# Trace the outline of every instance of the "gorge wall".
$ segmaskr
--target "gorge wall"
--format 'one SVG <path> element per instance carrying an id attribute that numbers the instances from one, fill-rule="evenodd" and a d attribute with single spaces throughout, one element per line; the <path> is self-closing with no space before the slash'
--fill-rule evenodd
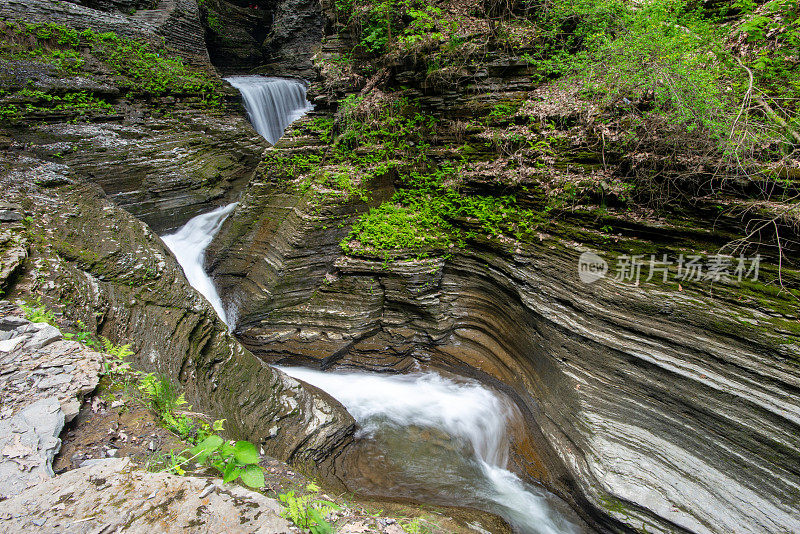
<path id="1" fill-rule="evenodd" d="M 793 315 L 764 315 L 759 305 L 712 299 L 699 293 L 637 287 L 609 280 L 586 286 L 577 281 L 578 254 L 584 247 L 555 235 L 543 235 L 540 244 L 479 240 L 447 259 L 365 259 L 343 255 L 338 245 L 353 217 L 369 206 L 357 201 L 319 204 L 286 186 L 286 180 L 264 165 L 209 250 L 209 265 L 222 295 L 239 311 L 235 332 L 245 345 L 267 361 L 331 367 L 402 371 L 423 365 L 478 377 L 509 389 L 529 417 L 526 441 L 516 443 L 516 469 L 546 483 L 602 527 L 617 531 L 624 524 L 651 532 L 752 532 L 775 531 L 795 523 L 798 404 L 797 342 Z M 311 150 L 315 145 L 292 135 L 277 150 Z M 374 183 L 372 203 L 388 196 L 388 182 Z M 706 232 L 686 230 L 683 239 L 704 240 Z"/>
<path id="2" fill-rule="evenodd" d="M 201 12 L 211 62 L 224 74 L 238 74 L 256 72 L 280 76 L 289 76 L 312 79 L 315 75 L 311 59 L 322 37 L 324 20 L 319 2 L 312 0 L 237 0 L 233 1 L 219 0 L 211 0 L 202 3 Z"/>
<path id="3" fill-rule="evenodd" d="M 429 70 L 420 58 L 389 57 L 372 72 L 356 70 L 351 37 L 325 3 L 326 15 L 315 2 L 194 2 L 61 4 L 39 0 L 0 3 L 2 17 L 89 27 L 155 43 L 164 37 L 168 46 L 207 74 L 213 65 L 226 73 L 260 68 L 271 74 L 319 76 L 310 96 L 319 108 L 293 126 L 272 149 L 248 127 L 236 93 L 211 75 L 213 88 L 182 85 L 139 90 L 112 65 L 86 55 L 86 65 L 76 74 L 45 58 L 2 57 L 3 105 L 40 104 L 45 97 L 22 94 L 28 84 L 49 95 L 84 93 L 111 106 L 114 111 L 36 110 L 2 124 L 2 179 L 9 196 L 32 221 L 4 223 L 3 245 L 14 261 L 8 289 L 41 291 L 66 314 L 118 343 L 133 341 L 138 365 L 179 380 L 195 406 L 230 421 L 230 428 L 282 458 L 318 466 L 322 475 L 345 486 L 365 468 L 348 452 L 355 425 L 336 401 L 269 368 L 262 361 L 397 372 L 430 367 L 472 376 L 505 391 L 518 403 L 525 419 L 514 432 L 513 471 L 553 489 L 602 532 L 784 532 L 799 530 L 800 336 L 796 298 L 798 258 L 787 254 L 779 272 L 774 251 L 766 250 L 762 273 L 770 282 L 635 284 L 609 276 L 591 285 L 578 281 L 578 255 L 597 250 L 613 263 L 620 254 L 684 254 L 713 251 L 746 233 L 756 215 L 722 211 L 712 202 L 701 201 L 672 217 L 627 210 L 621 180 L 651 166 L 678 182 L 712 174 L 713 162 L 686 161 L 669 152 L 627 153 L 620 132 L 586 127 L 587 104 L 576 93 L 543 83 L 523 57 L 500 50 L 478 50 L 459 66 Z M 545 220 L 520 237 L 510 231 L 488 232 L 480 220 L 460 212 L 447 216 L 464 240 L 445 247 L 376 249 L 356 244 L 350 230 L 371 208 L 402 203 L 394 196 L 408 187 L 409 177 L 449 166 L 455 159 L 464 164 L 451 183 L 461 196 L 512 197 Z M 175 260 L 155 235 L 178 227 L 191 217 L 239 197 L 239 204 L 209 248 L 207 265 L 228 308 L 236 340 L 185 280 Z M 546 195 L 571 190 L 569 180 L 590 192 L 553 206 Z M 401 145 L 380 136 L 414 114 Z M 354 124 L 378 121 L 377 133 L 347 138 Z M 342 103 L 363 89 L 360 116 Z M 340 139 L 355 145 L 346 157 L 339 154 Z M 797 238 L 797 228 L 782 228 L 789 243 Z"/>
<path id="4" fill-rule="evenodd" d="M 479 221 L 463 217 L 448 221 L 468 232 L 467 244 L 443 251 L 376 250 L 347 243 L 351 226 L 369 209 L 394 202 L 392 195 L 407 185 L 406 176 L 426 169 L 406 164 L 400 151 L 366 141 L 354 151 L 367 162 L 370 154 L 387 154 L 389 171 L 337 155 L 330 141 L 346 134 L 347 116 L 324 109 L 368 84 L 356 74 L 343 72 L 337 59 L 348 48 L 337 35 L 323 41 L 322 80 L 311 93 L 320 110 L 295 124 L 268 156 L 209 249 L 208 265 L 224 300 L 239 311 L 234 332 L 245 345 L 266 361 L 334 368 L 358 368 L 402 372 L 422 365 L 478 377 L 511 393 L 527 416 L 512 458 L 518 472 L 542 481 L 583 513 L 600 530 L 654 532 L 786 532 L 800 528 L 796 515 L 800 475 L 797 471 L 800 373 L 796 297 L 764 283 L 721 284 L 637 284 L 610 276 L 591 285 L 578 280 L 578 255 L 591 249 L 613 257 L 631 255 L 709 253 L 746 233 L 747 217 L 715 211 L 702 203 L 674 218 L 642 218 L 613 208 L 622 194 L 606 191 L 603 211 L 580 207 L 549 212 L 553 220 L 525 240 L 507 234 L 486 236 Z M 424 149 L 440 165 L 463 145 L 468 163 L 457 178 L 458 190 L 467 194 L 514 194 L 521 204 L 542 208 L 542 191 L 564 176 L 611 180 L 653 162 L 623 151 L 606 137 L 603 145 L 581 126 L 581 103 L 575 95 L 532 82 L 527 62 L 500 54 L 481 56 L 459 73 L 460 84 L 435 79 L 407 61 L 391 62 L 377 77 L 382 91 L 414 102 L 403 115 L 428 114 L 435 125 Z M 531 139 L 557 139 L 546 154 L 497 141 L 511 131 Z M 699 169 L 655 154 L 645 155 L 677 180 L 694 177 Z M 797 284 L 794 261 L 781 274 L 790 288 Z M 365 108 L 386 96 L 377 89 L 363 94 Z M 777 281 L 775 263 L 765 263 L 767 277 Z M 492 111 L 507 103 L 517 103 L 505 116 Z M 331 179 L 344 171 L 353 179 L 348 183 Z M 376 111 L 365 111 L 360 120 L 375 120 Z"/>
<path id="5" fill-rule="evenodd" d="M 354 421 L 333 398 L 266 366 L 236 341 L 203 298 L 187 282 L 179 265 L 155 233 L 177 228 L 194 215 L 235 198 L 268 145 L 246 122 L 237 92 L 214 75 L 205 53 L 196 3 L 162 3 L 149 12 L 121 13 L 107 4 L 97 5 L 108 12 L 73 4 L 52 2 L 2 3 L 2 111 L 0 178 L 5 194 L 0 288 L 13 299 L 37 296 L 67 324 L 133 347 L 136 368 L 159 373 L 180 385 L 190 403 L 210 416 L 227 420 L 226 427 L 234 437 L 250 439 L 269 455 L 304 466 L 337 485 L 333 466 L 352 439 Z M 184 57 L 172 56 L 183 47 Z M 169 47 L 160 48 L 165 35 Z M 31 42 L 39 45 L 29 54 Z"/>

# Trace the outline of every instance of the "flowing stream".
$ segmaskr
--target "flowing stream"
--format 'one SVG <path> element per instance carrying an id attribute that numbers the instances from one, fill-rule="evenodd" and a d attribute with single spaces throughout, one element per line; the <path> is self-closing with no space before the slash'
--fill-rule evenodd
<path id="1" fill-rule="evenodd" d="M 518 415 L 512 401 L 474 381 L 443 377 L 431 372 L 392 376 L 370 373 L 329 373 L 293 367 L 282 369 L 288 374 L 323 389 L 341 402 L 361 426 L 360 442 L 367 443 L 368 481 L 362 484 L 388 496 L 423 496 L 433 502 L 481 509 L 502 516 L 520 534 L 569 534 L 581 532 L 580 522 L 564 503 L 540 487 L 526 483 L 507 469 L 510 445 L 507 428 L 509 421 Z M 305 86 L 298 81 L 258 76 L 233 76 L 225 79 L 241 92 L 251 123 L 258 132 L 274 145 L 288 125 L 312 108 L 305 98 Z M 193 218 L 175 233 L 161 237 L 175 255 L 191 285 L 207 299 L 223 321 L 232 326 L 212 280 L 204 270 L 205 251 L 237 203 L 233 203 Z"/>
<path id="2" fill-rule="evenodd" d="M 507 422 L 517 414 L 513 402 L 475 381 L 446 378 L 431 372 L 401 375 L 325 372 L 296 367 L 281 367 L 287 374 L 320 388 L 340 401 L 361 426 L 361 439 L 375 441 L 375 449 L 380 451 L 371 467 L 375 470 L 390 470 L 389 474 L 377 481 L 377 490 L 422 496 L 438 503 L 471 507 L 497 514 L 510 523 L 516 532 L 527 534 L 567 534 L 583 532 L 580 522 L 562 501 L 543 489 L 525 482 L 507 469 L 509 446 Z"/>
<path id="3" fill-rule="evenodd" d="M 162 236 L 162 240 L 173 253 L 181 266 L 190 284 L 208 300 L 223 322 L 229 325 L 227 315 L 212 279 L 205 271 L 204 267 L 205 253 L 206 249 L 220 229 L 225 219 L 235 208 L 237 203 L 232 203 L 207 213 L 192 218 L 174 234 Z"/>
<path id="4" fill-rule="evenodd" d="M 283 134 L 286 127 L 309 111 L 313 107 L 306 99 L 306 87 L 301 81 L 252 75 L 250 76 L 233 76 L 225 78 L 231 85 L 240 91 L 251 123 L 257 132 L 274 145 Z"/>
<path id="5" fill-rule="evenodd" d="M 306 88 L 303 83 L 295 80 L 260 76 L 232 76 L 225 79 L 241 93 L 251 123 L 257 132 L 273 144 L 282 136 L 285 128 L 295 120 L 301 117 L 313 107 L 306 99 Z M 206 249 L 220 229 L 225 219 L 235 208 L 236 202 L 195 217 L 190 220 L 174 234 L 162 236 L 162 240 L 175 255 L 185 274 L 189 283 L 207 299 L 219 316 L 230 328 L 234 326 L 230 310 L 225 310 L 212 280 L 205 271 L 204 264 Z"/>

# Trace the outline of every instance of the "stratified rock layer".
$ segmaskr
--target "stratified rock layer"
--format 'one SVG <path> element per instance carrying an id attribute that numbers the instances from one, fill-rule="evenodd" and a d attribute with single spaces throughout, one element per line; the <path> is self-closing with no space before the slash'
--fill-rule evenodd
<path id="1" fill-rule="evenodd" d="M 17 160 L 2 180 L 4 187 L 31 215 L 34 222 L 29 231 L 35 237 L 40 266 L 26 273 L 35 284 L 47 279 L 45 286 L 50 297 L 71 303 L 67 309 L 73 320 L 81 319 L 86 328 L 119 343 L 133 343 L 138 367 L 160 373 L 182 385 L 188 400 L 204 413 L 227 420 L 226 429 L 260 444 L 266 452 L 284 460 L 306 463 L 325 477 L 352 436 L 353 420 L 335 400 L 320 392 L 304 389 L 297 381 L 268 367 L 236 342 L 208 304 L 187 282 L 180 267 L 158 237 L 143 223 L 108 201 L 96 185 L 75 183 L 42 189 L 33 184 L 42 182 L 41 172 L 47 168 L 35 160 Z"/>
<path id="2" fill-rule="evenodd" d="M 618 531 L 623 525 L 652 532 L 791 532 L 799 529 L 797 492 L 800 481 L 796 466 L 800 451 L 800 353 L 795 312 L 763 311 L 757 300 L 742 299 L 735 286 L 715 285 L 715 297 L 691 288 L 639 286 L 608 278 L 590 285 L 578 281 L 578 256 L 588 248 L 558 235 L 542 234 L 524 243 L 503 237 L 474 237 L 467 249 L 450 251 L 449 258 L 417 259 L 396 254 L 387 260 L 345 256 L 338 245 L 353 217 L 369 206 L 355 200 L 318 200 L 264 166 L 209 249 L 209 263 L 224 299 L 240 310 L 235 330 L 246 346 L 269 361 L 402 371 L 418 364 L 449 369 L 474 376 L 505 389 L 520 405 L 530 424 L 525 433 L 534 444 L 515 443 L 515 470 L 543 480 L 599 527 Z M 639 222 L 635 234 L 668 251 L 677 242 L 707 249 L 723 237 L 701 228 L 665 229 Z M 303 154 L 320 150 L 316 140 L 300 135 L 302 124 L 273 150 Z M 374 202 L 386 197 L 390 183 L 372 183 Z M 559 231 L 581 232 L 564 223 Z"/>
<path id="3" fill-rule="evenodd" d="M 119 35 L 156 44 L 166 42 L 170 49 L 193 63 L 208 65 L 209 60 L 204 41 L 197 3 L 193 0 L 160 0 L 149 9 L 125 13 L 116 9 L 112 5 L 96 4 L 97 9 L 70 2 L 57 2 L 46 0 L 4 0 L 0 5 L 0 18 L 12 20 L 18 19 L 33 23 L 56 23 L 79 29 L 90 29 L 100 32 L 113 32 Z"/>
<path id="4" fill-rule="evenodd" d="M 9 417 L 27 404 L 39 399 L 54 397 L 58 400 L 68 423 L 76 416 L 84 396 L 92 392 L 98 384 L 103 355 L 75 341 L 65 340 L 57 327 L 44 323 L 33 323 L 12 313 L 21 311 L 0 300 L 0 314 L 8 314 L 0 318 L 0 417 Z"/>
<path id="5" fill-rule="evenodd" d="M 209 0 L 202 5 L 203 18 L 206 29 L 206 39 L 211 61 L 223 74 L 238 74 L 256 71 L 272 75 L 300 77 L 313 80 L 315 73 L 311 59 L 318 48 L 323 32 L 324 20 L 320 2 L 313 0 L 261 0 L 241 1 Z"/>

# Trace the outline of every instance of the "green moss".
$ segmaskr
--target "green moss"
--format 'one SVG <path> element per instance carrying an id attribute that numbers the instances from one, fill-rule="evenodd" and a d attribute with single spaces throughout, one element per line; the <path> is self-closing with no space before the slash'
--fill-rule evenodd
<path id="1" fill-rule="evenodd" d="M 20 118 L 30 114 L 39 113 L 55 113 L 82 114 L 88 112 L 104 114 L 115 113 L 116 107 L 86 91 L 73 91 L 60 95 L 50 94 L 42 91 L 25 88 L 2 96 L 0 107 L 0 118 L 8 120 Z"/>
<path id="2" fill-rule="evenodd" d="M 121 37 L 113 33 L 99 33 L 89 29 L 79 30 L 56 24 L 4 23 L 0 25 L 0 60 L 32 59 L 49 64 L 65 75 L 85 74 L 92 75 L 97 72 L 97 65 L 88 66 L 86 60 L 90 57 L 116 76 L 116 82 L 122 90 L 140 96 L 188 95 L 195 98 L 202 107 L 219 108 L 223 106 L 219 95 L 222 84 L 219 80 L 173 56 L 165 48 L 149 43 Z M 90 96 L 83 90 L 61 96 L 38 94 L 26 96 L 58 103 L 109 110 L 111 104 L 102 101 L 103 95 Z M 6 116 L 19 111 L 19 105 L 16 110 L 0 111 L 0 115 Z"/>

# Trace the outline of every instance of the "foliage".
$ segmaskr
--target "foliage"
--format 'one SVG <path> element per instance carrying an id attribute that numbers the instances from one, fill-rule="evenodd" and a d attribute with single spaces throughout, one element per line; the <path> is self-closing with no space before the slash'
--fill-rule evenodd
<path id="1" fill-rule="evenodd" d="M 453 26 L 444 19 L 442 9 L 437 6 L 421 0 L 334 0 L 337 16 L 354 30 L 362 49 L 371 54 L 382 54 L 392 47 L 409 50 L 424 42 L 435 43 L 444 42 L 448 33 L 454 30 Z"/>
<path id="2" fill-rule="evenodd" d="M 130 363 L 125 361 L 126 357 L 135 354 L 130 348 L 131 344 L 116 345 L 104 336 L 100 336 L 100 340 L 102 344 L 102 350 L 108 357 L 103 360 L 103 374 L 108 375 L 115 375 L 119 374 L 124 375 L 130 371 Z"/>
<path id="3" fill-rule="evenodd" d="M 403 530 L 409 534 L 427 534 L 432 532 L 432 528 L 427 525 L 425 520 L 419 517 L 411 519 L 401 520 L 399 523 Z"/>
<path id="4" fill-rule="evenodd" d="M 795 0 L 770 0 L 759 6 L 754 0 L 735 0 L 730 7 L 723 10 L 723 15 L 730 11 L 738 12 L 741 22 L 734 31 L 745 36 L 748 47 L 751 51 L 750 64 L 755 73 L 758 85 L 776 98 L 784 98 L 797 99 L 800 95 L 800 57 L 797 53 L 800 48 L 800 7 Z M 797 102 L 789 102 L 789 106 L 797 110 Z"/>
<path id="5" fill-rule="evenodd" d="M 264 486 L 265 482 L 263 470 L 258 464 L 260 457 L 254 445 L 247 441 L 238 441 L 232 445 L 216 434 L 212 434 L 201 441 L 187 452 L 199 463 L 208 463 L 222 474 L 224 483 L 235 481 L 238 477 L 246 485 L 253 488 L 260 488 Z"/>
<path id="6" fill-rule="evenodd" d="M 219 108 L 223 105 L 219 95 L 221 81 L 197 68 L 185 64 L 182 59 L 171 56 L 168 50 L 150 43 L 122 37 L 110 32 L 99 33 L 90 29 L 80 30 L 52 23 L 4 23 L 0 24 L 0 33 L 4 37 L 0 42 L 0 60 L 33 59 L 50 64 L 65 75 L 93 74 L 98 70 L 98 62 L 116 77 L 116 82 L 122 90 L 139 97 L 175 95 L 190 95 L 199 99 L 204 107 Z M 31 112 L 51 110 L 81 112 L 89 111 L 107 113 L 114 111 L 113 104 L 104 100 L 105 95 L 94 95 L 87 91 L 68 91 L 63 94 L 48 94 L 28 87 L 0 99 L 0 118 L 11 119 Z"/>
<path id="7" fill-rule="evenodd" d="M 186 413 L 181 413 L 180 410 L 192 410 L 187 404 L 184 393 L 178 393 L 178 387 L 166 377 L 160 377 L 153 373 L 137 373 L 138 383 L 137 388 L 150 408 L 157 414 L 166 428 L 195 446 L 166 458 L 164 470 L 170 470 L 182 475 L 185 471 L 182 467 L 192 461 L 202 464 L 207 464 L 219 471 L 226 483 L 240 479 L 245 484 L 253 488 L 260 488 L 264 486 L 264 478 L 263 469 L 258 464 L 260 457 L 254 445 L 244 440 L 231 444 L 217 434 L 223 430 L 224 420 L 216 420 L 211 425 L 201 420 L 196 420 Z"/>
<path id="8" fill-rule="evenodd" d="M 156 376 L 155 372 L 141 375 L 137 389 L 144 395 L 144 399 L 155 412 L 161 415 L 172 412 L 176 409 L 181 407 L 187 404 L 184 393 L 179 393 L 176 385 L 170 380 L 165 377 Z"/>
<path id="9" fill-rule="evenodd" d="M 201 15 L 207 27 L 216 34 L 220 34 L 223 29 L 221 21 L 218 14 L 213 7 L 211 2 L 208 0 L 198 0 L 197 4 L 200 10 Z"/>
<path id="10" fill-rule="evenodd" d="M 192 407 L 186 402 L 184 393 L 180 393 L 177 385 L 166 377 L 151 373 L 136 372 L 137 383 L 136 388 L 142 396 L 142 400 L 154 411 L 167 429 L 186 440 L 194 441 L 206 438 L 213 430 L 207 422 L 195 420 L 185 412 L 191 411 Z M 221 422 L 216 422 L 215 429 L 218 424 L 221 428 Z"/>
<path id="11" fill-rule="evenodd" d="M 28 303 L 20 305 L 23 311 L 26 319 L 34 323 L 46 323 L 54 326 L 58 326 L 56 320 L 54 312 L 46 307 L 41 301 L 40 297 L 37 298 Z"/>
<path id="12" fill-rule="evenodd" d="M 279 494 L 277 498 L 287 506 L 281 515 L 300 528 L 309 529 L 312 534 L 333 534 L 334 530 L 333 526 L 324 519 L 332 512 L 340 510 L 339 506 L 332 502 L 319 497 L 320 488 L 315 484 L 309 484 L 305 489 L 311 493 L 298 496 L 294 490 Z"/>
<path id="13" fill-rule="evenodd" d="M 531 210 L 519 208 L 513 196 L 464 195 L 445 184 L 447 178 L 457 174 L 457 169 L 445 167 L 432 174 L 424 175 L 413 172 L 405 179 L 405 186 L 397 191 L 391 201 L 371 210 L 356 221 L 350 233 L 340 244 L 346 253 L 359 252 L 351 244 L 355 242 L 370 251 L 383 251 L 386 258 L 391 250 L 416 250 L 418 257 L 426 257 L 428 249 L 446 250 L 456 246 L 463 247 L 468 239 L 477 237 L 479 233 L 491 236 L 512 235 L 518 238 L 532 231 L 540 219 L 539 215 Z M 474 230 L 463 230 L 463 225 L 472 226 Z M 453 224 L 457 220 L 461 221 L 459 225 Z"/>
<path id="14" fill-rule="evenodd" d="M 497 103 L 490 112 L 487 117 L 487 122 L 491 123 L 494 122 L 507 122 L 518 112 L 523 102 L 519 99 L 514 101 L 502 101 Z"/>
<path id="15" fill-rule="evenodd" d="M 14 92 L 3 98 L 3 103 L 0 107 L 0 118 L 11 119 L 35 112 L 76 112 L 81 114 L 87 111 L 106 114 L 115 112 L 115 107 L 85 90 L 69 92 L 62 95 L 54 95 L 42 91 L 25 88 L 19 91 Z"/>
<path id="16" fill-rule="evenodd" d="M 615 8 L 617 16 L 603 28 L 593 27 L 582 28 L 587 61 L 581 73 L 587 88 L 593 92 L 593 98 L 607 104 L 627 98 L 631 101 L 652 99 L 655 112 L 669 114 L 674 121 L 690 130 L 702 128 L 717 139 L 724 140 L 729 132 L 735 104 L 726 88 L 733 81 L 727 75 L 732 65 L 722 46 L 722 36 L 720 30 L 700 13 L 690 10 L 684 1 L 649 0 L 638 9 Z"/>

